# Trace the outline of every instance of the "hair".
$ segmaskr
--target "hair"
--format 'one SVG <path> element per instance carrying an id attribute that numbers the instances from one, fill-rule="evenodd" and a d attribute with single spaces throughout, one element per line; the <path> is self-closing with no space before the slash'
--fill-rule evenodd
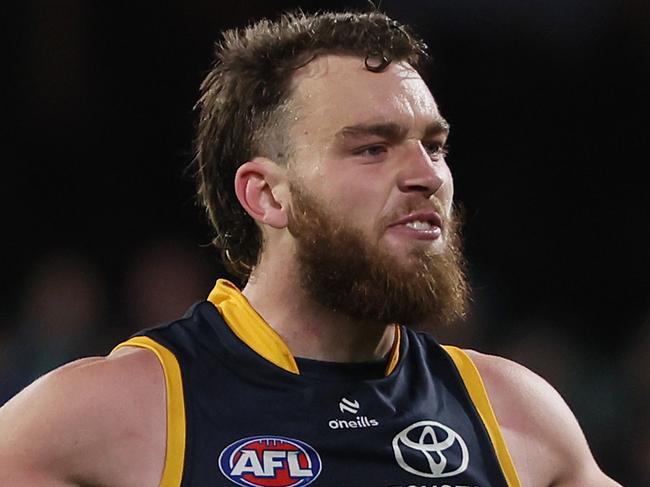
<path id="1" fill-rule="evenodd" d="M 214 65 L 201 84 L 199 100 L 195 108 L 199 113 L 194 162 L 196 169 L 198 200 L 205 208 L 215 234 L 212 243 L 218 248 L 227 271 L 245 282 L 260 258 L 263 242 L 261 229 L 240 204 L 234 190 L 235 174 L 240 165 L 257 156 L 265 156 L 279 163 L 285 163 L 291 148 L 287 133 L 288 118 L 283 109 L 291 99 L 293 73 L 319 56 L 328 54 L 351 55 L 364 58 L 366 70 L 381 72 L 393 61 L 406 61 L 419 71 L 427 58 L 425 42 L 410 33 L 408 28 L 378 11 L 369 12 L 350 12 L 306 14 L 301 11 L 282 14 L 277 21 L 261 20 L 244 28 L 225 31 L 222 40 L 216 44 Z"/>

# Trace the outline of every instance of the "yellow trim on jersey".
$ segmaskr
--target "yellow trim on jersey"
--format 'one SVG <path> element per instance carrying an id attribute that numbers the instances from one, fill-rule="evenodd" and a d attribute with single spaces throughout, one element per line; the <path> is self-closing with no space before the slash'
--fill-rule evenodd
<path id="1" fill-rule="evenodd" d="M 160 487 L 177 487 L 181 485 L 184 461 L 186 428 L 183 386 L 180 368 L 177 360 L 173 353 L 162 345 L 147 337 L 139 336 L 130 339 L 116 346 L 113 351 L 125 347 L 137 347 L 149 350 L 155 354 L 163 368 L 166 388 L 167 431 L 165 463 Z"/>
<path id="2" fill-rule="evenodd" d="M 401 339 L 401 332 L 399 326 L 395 326 L 394 338 L 392 347 L 391 348 L 389 360 L 385 372 L 386 376 L 390 375 L 397 365 L 399 361 L 399 355 Z"/>
<path id="3" fill-rule="evenodd" d="M 218 308 L 222 316 L 235 335 L 262 357 L 281 368 L 295 374 L 299 374 L 298 366 L 292 354 L 282 339 L 272 327 L 266 323 L 262 317 L 255 311 L 246 298 L 234 284 L 224 279 L 219 279 L 207 299 Z"/>
<path id="4" fill-rule="evenodd" d="M 234 334 L 258 354 L 270 362 L 287 371 L 299 375 L 299 369 L 294 357 L 286 344 L 273 328 L 258 314 L 238 288 L 232 283 L 225 279 L 219 279 L 208 297 L 208 301 L 215 305 Z M 399 360 L 399 352 L 400 334 L 399 327 L 395 325 L 395 334 L 388 364 L 386 370 L 386 375 L 390 374 L 396 366 Z"/>
<path id="5" fill-rule="evenodd" d="M 462 350 L 456 347 L 450 346 L 443 346 L 455 364 L 469 393 L 470 397 L 476 408 L 487 430 L 497 456 L 500 465 L 506 479 L 509 487 L 522 487 L 516 471 L 512 459 L 508 450 L 495 415 L 488 398 L 486 390 L 477 368 L 469 356 Z"/>

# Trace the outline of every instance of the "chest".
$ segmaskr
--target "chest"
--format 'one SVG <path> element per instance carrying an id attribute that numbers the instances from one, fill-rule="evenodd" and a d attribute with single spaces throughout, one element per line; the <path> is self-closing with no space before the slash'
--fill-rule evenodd
<path id="1" fill-rule="evenodd" d="M 441 377 L 426 370 L 402 370 L 389 379 L 372 381 L 315 381 L 299 377 L 269 374 L 213 364 L 212 373 L 208 377 L 198 369 L 186 376 L 184 391 L 186 412 L 183 486 L 237 485 L 248 486 L 351 486 L 366 485 L 392 487 L 493 486 L 506 485 L 483 424 L 464 391 L 448 377 Z M 203 367 L 207 362 L 201 361 L 193 367 Z"/>

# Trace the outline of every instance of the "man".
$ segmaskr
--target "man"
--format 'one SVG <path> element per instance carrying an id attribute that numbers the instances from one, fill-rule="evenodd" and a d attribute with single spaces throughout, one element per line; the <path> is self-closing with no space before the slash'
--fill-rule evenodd
<path id="1" fill-rule="evenodd" d="M 42 377 L 10 402 L 0 412 L 0 484 L 22 486 L 318 486 L 618 486 L 600 471 L 570 410 L 551 386 L 528 370 L 505 359 L 438 345 L 429 333 L 415 332 L 411 326 L 429 330 L 463 315 L 467 294 L 455 225 L 452 178 L 444 157 L 449 128 L 419 73 L 425 46 L 398 23 L 375 11 L 368 14 L 285 15 L 277 22 L 261 22 L 244 30 L 227 32 L 218 50 L 218 61 L 202 86 L 196 160 L 200 195 L 217 232 L 215 241 L 232 273 L 246 283 L 242 291 L 220 279 L 206 302 L 196 304 L 183 319 L 141 333 L 117 347 L 109 356 L 79 360 Z"/>

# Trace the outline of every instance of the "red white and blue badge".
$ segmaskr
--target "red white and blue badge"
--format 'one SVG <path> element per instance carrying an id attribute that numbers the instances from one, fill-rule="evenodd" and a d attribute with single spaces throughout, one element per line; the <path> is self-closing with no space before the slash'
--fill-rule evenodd
<path id="1" fill-rule="evenodd" d="M 219 457 L 219 466 L 222 473 L 235 484 L 246 487 L 303 487 L 312 483 L 321 472 L 322 464 L 320 457 L 314 448 L 304 442 L 289 438 L 277 436 L 257 436 L 241 439 L 227 446 L 221 453 Z"/>

